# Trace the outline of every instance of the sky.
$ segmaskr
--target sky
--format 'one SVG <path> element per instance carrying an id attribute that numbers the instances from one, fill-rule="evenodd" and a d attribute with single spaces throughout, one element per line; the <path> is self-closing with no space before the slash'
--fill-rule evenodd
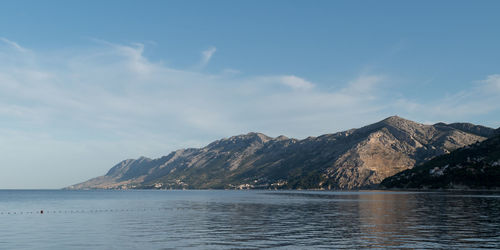
<path id="1" fill-rule="evenodd" d="M 273 137 L 283 135 L 299 139 L 364 126 L 394 115 L 426 124 L 438 122 L 469 122 L 496 128 L 500 126 L 500 1 L 175 1 L 121 1 L 1 1 L 0 14 L 0 189 L 62 188 L 103 174 L 121 160 L 143 156 L 157 158 L 179 148 L 201 147 L 215 140 L 249 132 L 261 132 Z"/>

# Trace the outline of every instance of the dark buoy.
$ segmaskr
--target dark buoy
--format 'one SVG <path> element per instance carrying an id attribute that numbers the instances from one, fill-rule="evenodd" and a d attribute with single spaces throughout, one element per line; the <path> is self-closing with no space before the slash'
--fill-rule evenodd
<path id="1" fill-rule="evenodd" d="M 43 214 L 45 212 L 42 210 L 41 209 L 40 214 Z"/>

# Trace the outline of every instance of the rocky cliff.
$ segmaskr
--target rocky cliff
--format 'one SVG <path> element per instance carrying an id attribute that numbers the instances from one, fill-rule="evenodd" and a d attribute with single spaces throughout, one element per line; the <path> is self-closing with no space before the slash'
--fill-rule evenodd
<path id="1" fill-rule="evenodd" d="M 407 189 L 407 188 L 420 189 L 431 189 L 435 188 L 454 189 L 485 189 L 500 188 L 500 134 L 487 140 L 470 145 L 456 150 L 448 154 L 439 156 L 423 164 L 404 171 L 386 179 L 381 183 L 381 187 Z"/>
<path id="2" fill-rule="evenodd" d="M 494 129 L 466 123 L 424 125 L 395 116 L 361 128 L 299 140 L 281 136 L 274 138 L 258 133 L 251 133 L 218 140 L 202 148 L 177 150 L 166 156 L 156 159 L 141 158 L 134 160 L 125 160 L 110 169 L 106 175 L 68 187 L 72 189 L 101 188 L 275 188 L 310 189 L 356 189 L 377 185 L 385 178 L 461 147 L 485 140 L 494 133 Z"/>

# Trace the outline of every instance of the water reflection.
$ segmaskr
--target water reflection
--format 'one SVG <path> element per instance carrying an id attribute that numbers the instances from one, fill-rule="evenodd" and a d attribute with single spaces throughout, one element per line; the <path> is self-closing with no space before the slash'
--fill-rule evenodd
<path id="1" fill-rule="evenodd" d="M 498 247 L 500 243 L 500 198 L 495 195 L 465 194 L 460 196 L 455 193 L 418 193 L 380 192 L 373 192 L 325 193 L 313 194 L 301 193 L 287 195 L 322 199 L 327 205 L 320 211 L 321 215 L 311 214 L 310 220 L 316 221 L 326 218 L 335 222 L 323 229 L 337 232 L 340 230 L 343 237 L 354 244 L 346 247 L 379 247 L 383 248 L 392 247 L 420 247 L 426 248 L 441 247 L 468 247 L 472 246 L 493 247 Z M 340 243 L 330 239 L 326 240 L 334 246 Z M 312 211 L 316 207 L 302 207 Z"/>
<path id="2" fill-rule="evenodd" d="M 56 249 L 163 249 L 190 248 L 194 249 L 237 248 L 400 248 L 468 248 L 485 247 L 500 248 L 500 196 L 492 194 L 465 193 L 377 192 L 278 192 L 256 191 L 190 191 L 186 192 L 154 192 L 128 193 L 100 192 L 89 194 L 62 193 L 48 194 L 47 200 L 39 197 L 38 205 L 63 209 L 81 208 L 85 211 L 106 211 L 95 213 L 59 213 L 39 215 L 0 215 L 3 224 L 10 227 L 0 227 L 0 249 L 22 248 L 33 249 L 47 248 Z M 34 205 L 27 199 L 14 199 L 7 202 L 0 199 L 0 208 L 26 207 Z"/>
<path id="3" fill-rule="evenodd" d="M 197 228 L 191 232 L 199 241 L 195 242 L 191 241 L 190 246 L 265 247 L 309 246 L 322 247 L 351 248 L 365 247 L 396 248 L 467 246 L 498 246 L 499 235 L 497 230 L 500 223 L 499 202 L 498 198 L 453 197 L 440 193 L 401 193 L 379 192 L 329 193 L 266 193 L 274 199 L 264 199 L 259 202 L 248 201 L 244 202 L 215 201 L 202 203 L 190 202 L 184 204 L 196 219 L 189 219 L 185 221 L 187 228 Z M 482 223 L 481 218 L 487 219 L 487 223 Z M 182 234 L 187 233 L 181 230 L 176 233 Z"/>

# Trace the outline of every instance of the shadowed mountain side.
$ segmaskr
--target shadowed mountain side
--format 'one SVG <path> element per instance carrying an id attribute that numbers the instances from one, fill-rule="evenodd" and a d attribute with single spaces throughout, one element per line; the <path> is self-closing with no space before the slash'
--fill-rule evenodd
<path id="1" fill-rule="evenodd" d="M 439 156 L 423 164 L 412 169 L 407 170 L 385 179 L 381 184 L 381 187 L 390 188 L 403 188 L 426 189 L 431 188 L 460 189 L 466 189 L 471 188 L 478 189 L 483 189 L 500 188 L 500 134 L 499 134 L 487 140 L 458 149 L 446 155 Z"/>
<path id="2" fill-rule="evenodd" d="M 436 156 L 441 155 L 470 144 L 484 140 L 495 131 L 490 128 L 463 123 L 426 125 L 407 120 L 396 116 L 392 116 L 379 122 L 357 129 L 298 140 L 281 136 L 274 138 L 258 133 L 251 133 L 219 140 L 199 149 L 184 149 L 175 151 L 166 156 L 154 160 L 142 157 L 136 160 L 126 160 L 116 165 L 104 176 L 98 177 L 85 182 L 68 187 L 72 189 L 102 188 L 280 188 L 307 189 L 354 189 L 375 186 L 385 178 L 424 162 Z"/>

